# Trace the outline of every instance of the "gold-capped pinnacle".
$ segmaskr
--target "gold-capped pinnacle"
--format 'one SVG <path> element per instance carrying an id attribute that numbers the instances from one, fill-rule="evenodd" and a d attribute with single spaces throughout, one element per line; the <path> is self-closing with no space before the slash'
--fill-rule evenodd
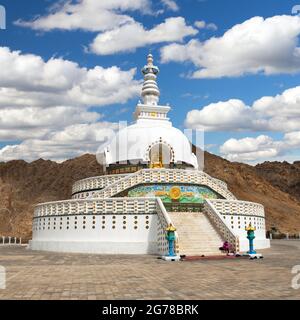
<path id="1" fill-rule="evenodd" d="M 252 226 L 251 222 L 248 227 L 245 228 L 246 231 L 256 231 L 256 228 Z"/>
<path id="2" fill-rule="evenodd" d="M 177 230 L 172 224 L 168 224 L 170 225 L 165 229 L 167 232 L 171 232 L 169 231 L 173 232 Z"/>

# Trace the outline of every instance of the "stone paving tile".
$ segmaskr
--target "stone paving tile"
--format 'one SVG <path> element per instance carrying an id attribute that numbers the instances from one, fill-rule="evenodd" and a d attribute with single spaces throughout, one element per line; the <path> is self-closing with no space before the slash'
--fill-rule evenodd
<path id="1" fill-rule="evenodd" d="M 161 260 L 154 256 L 138 256 L 126 255 L 122 256 L 104 255 L 69 254 L 45 252 L 38 252 L 27 250 L 23 247 L 16 247 L 0 246 L 0 264 L 6 268 L 7 274 L 7 288 L 0 291 L 0 299 L 17 299 L 40 300 L 55 299 L 59 300 L 84 299 L 92 300 L 101 299 L 160 299 L 164 300 L 177 299 L 181 300 L 192 299 L 300 299 L 300 290 L 294 290 L 291 286 L 292 277 L 291 270 L 294 265 L 300 265 L 300 241 L 272 241 L 272 248 L 264 251 L 264 259 L 251 261 L 247 259 L 223 260 L 190 261 L 169 263 Z"/>

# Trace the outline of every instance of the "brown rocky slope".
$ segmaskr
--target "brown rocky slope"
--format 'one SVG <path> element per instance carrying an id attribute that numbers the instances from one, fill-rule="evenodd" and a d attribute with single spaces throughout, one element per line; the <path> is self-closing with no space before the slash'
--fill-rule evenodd
<path id="1" fill-rule="evenodd" d="M 288 193 L 292 195 L 300 202 L 300 160 L 292 164 L 285 162 L 265 162 L 256 166 L 256 172 L 263 177 L 273 185 L 283 191 Z"/>
<path id="2" fill-rule="evenodd" d="M 292 194 L 285 192 L 265 179 L 261 173 L 257 171 L 255 167 L 239 163 L 232 163 L 212 154 L 206 153 L 205 156 L 205 170 L 207 173 L 228 183 L 229 189 L 235 194 L 238 199 L 252 201 L 264 204 L 266 213 L 267 228 L 275 227 L 282 232 L 296 233 L 300 232 L 300 201 Z M 285 178 L 283 174 L 282 178 L 283 182 Z M 279 176 L 277 180 L 281 180 Z"/>
<path id="3" fill-rule="evenodd" d="M 101 175 L 102 171 L 94 155 L 86 155 L 66 161 L 60 164 L 42 159 L 29 163 L 22 161 L 12 161 L 5 163 L 0 163 L 0 235 L 20 236 L 29 238 L 31 234 L 31 227 L 34 204 L 42 202 L 65 199 L 70 197 L 72 184 L 77 180 L 97 175 Z M 264 178 L 257 168 L 244 164 L 232 163 L 212 154 L 205 153 L 205 172 L 228 183 L 229 189 L 240 199 L 262 203 L 266 209 L 267 224 L 268 228 L 274 226 L 283 232 L 300 232 L 300 203 L 294 196 L 288 193 L 289 189 L 275 186 Z"/>
<path id="4" fill-rule="evenodd" d="M 30 237 L 33 212 L 35 203 L 66 199 L 70 197 L 72 185 L 76 180 L 101 174 L 101 168 L 94 155 L 84 155 L 80 157 L 66 161 L 60 164 L 52 161 L 47 161 L 41 159 L 30 163 L 20 160 L 4 163 L 0 163 L 0 235 L 8 235 Z"/>

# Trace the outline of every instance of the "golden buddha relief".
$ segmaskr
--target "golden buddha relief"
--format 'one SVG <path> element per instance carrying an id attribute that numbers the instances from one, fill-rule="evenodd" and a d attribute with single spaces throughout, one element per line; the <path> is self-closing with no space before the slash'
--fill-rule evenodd
<path id="1" fill-rule="evenodd" d="M 150 163 L 149 167 L 152 168 L 162 168 L 166 165 L 167 166 L 170 164 L 171 154 L 169 147 L 161 143 L 154 145 L 150 150 L 149 155 Z"/>

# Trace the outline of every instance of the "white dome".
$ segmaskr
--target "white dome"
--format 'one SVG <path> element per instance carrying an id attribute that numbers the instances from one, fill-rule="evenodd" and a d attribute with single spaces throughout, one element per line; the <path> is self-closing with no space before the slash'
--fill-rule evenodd
<path id="1" fill-rule="evenodd" d="M 121 130 L 117 134 L 113 139 L 98 149 L 97 159 L 102 164 L 108 166 L 112 164 L 127 164 L 129 161 L 131 164 L 144 163 L 155 166 L 156 165 L 180 164 L 183 163 L 198 169 L 198 164 L 196 156 L 192 152 L 191 144 L 186 136 L 179 130 L 173 127 L 167 116 L 170 106 L 162 106 L 158 105 L 160 93 L 156 81 L 157 76 L 159 69 L 153 65 L 153 57 L 150 53 L 147 58 L 147 64 L 142 70 L 144 77 L 144 83 L 141 94 L 143 102 L 139 102 L 136 108 L 135 115 L 136 123 Z"/>
<path id="2" fill-rule="evenodd" d="M 171 163 L 185 163 L 190 165 L 197 169 L 198 165 L 196 156 L 192 152 L 191 145 L 187 137 L 178 129 L 172 126 L 171 122 L 167 121 L 147 120 L 138 120 L 137 123 L 120 130 L 114 138 L 103 148 L 102 153 L 98 159 L 102 157 L 103 161 L 106 165 L 120 163 L 129 161 L 133 164 L 139 162 L 150 162 L 149 154 L 152 147 L 159 144 L 168 147 L 171 153 Z"/>

